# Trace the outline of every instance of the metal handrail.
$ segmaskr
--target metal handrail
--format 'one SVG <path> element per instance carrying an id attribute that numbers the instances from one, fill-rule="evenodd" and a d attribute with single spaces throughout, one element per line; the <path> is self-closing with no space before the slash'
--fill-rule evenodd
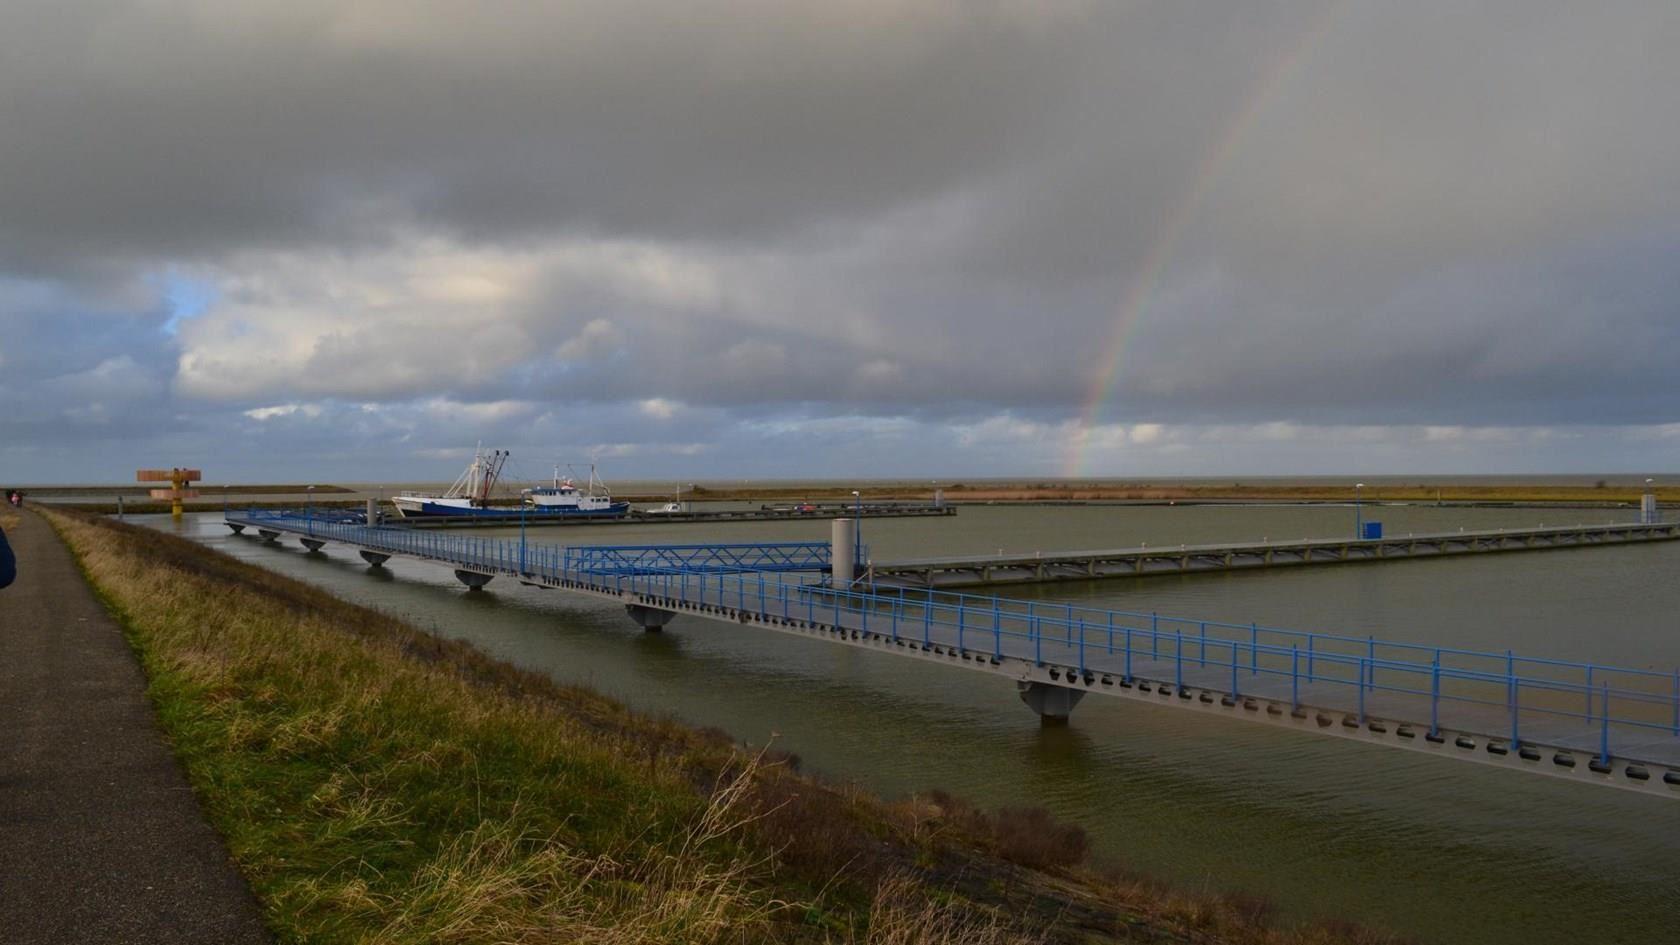
<path id="1" fill-rule="evenodd" d="M 335 522 L 253 509 L 239 519 L 473 569 L 745 610 L 792 619 L 797 611 L 812 622 L 825 613 L 836 625 L 850 619 L 866 631 L 928 642 L 936 630 L 956 639 L 960 648 L 1003 658 L 1005 641 L 1031 649 L 1035 663 L 1110 674 L 1114 667 L 1092 670 L 1086 658 L 1094 653 L 1123 658 L 1127 678 L 1139 659 L 1174 665 L 1174 682 L 1182 687 L 1186 666 L 1229 673 L 1229 695 L 1241 698 L 1243 678 L 1289 678 L 1297 701 L 1302 685 L 1357 688 L 1362 716 L 1366 697 L 1383 693 L 1429 698 L 1433 734 L 1442 705 L 1502 708 L 1510 715 L 1510 745 L 1521 745 L 1521 722 L 1539 717 L 1581 721 L 1601 728 L 1600 754 L 1608 760 L 1612 731 L 1660 731 L 1680 737 L 1680 668 L 1668 672 L 1484 651 L 1168 616 L 939 591 L 878 591 L 871 587 L 833 588 L 816 574 L 685 565 L 680 557 L 662 563 L 655 554 L 642 568 L 608 572 L 584 568 L 582 551 L 679 549 L 699 556 L 725 548 L 743 552 L 824 548 L 816 543 L 661 546 L 556 546 Z"/>

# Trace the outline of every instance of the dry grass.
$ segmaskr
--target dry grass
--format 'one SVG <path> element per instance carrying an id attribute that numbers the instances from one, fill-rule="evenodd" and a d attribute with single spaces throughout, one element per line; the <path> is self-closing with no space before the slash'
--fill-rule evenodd
<path id="1" fill-rule="evenodd" d="M 983 812 L 943 795 L 894 803 L 804 777 L 779 755 L 744 752 L 725 737 L 634 714 L 591 691 L 564 686 L 180 539 L 85 516 L 49 513 L 143 658 L 159 718 L 281 941 L 415 943 L 841 943 L 999 945 L 1045 941 L 1189 941 L 1274 945 L 1391 941 L 1353 927 L 1274 928 L 1267 907 L 1252 900 L 1181 895 L 1132 877 L 1100 877 L 1077 866 L 1085 854 L 1084 834 L 1035 811 Z"/>

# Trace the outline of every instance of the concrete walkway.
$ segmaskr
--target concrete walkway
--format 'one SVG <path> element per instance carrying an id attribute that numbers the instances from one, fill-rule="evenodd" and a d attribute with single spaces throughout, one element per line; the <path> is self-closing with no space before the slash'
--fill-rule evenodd
<path id="1" fill-rule="evenodd" d="M 40 516 L 27 512 L 9 538 L 18 558 L 18 582 L 0 592 L 0 937 L 7 943 L 264 943 L 270 941 L 254 898 L 235 869 L 219 834 L 207 823 L 179 765 L 158 729 L 145 694 L 146 679 L 119 629 L 92 594 L 62 542 Z"/>

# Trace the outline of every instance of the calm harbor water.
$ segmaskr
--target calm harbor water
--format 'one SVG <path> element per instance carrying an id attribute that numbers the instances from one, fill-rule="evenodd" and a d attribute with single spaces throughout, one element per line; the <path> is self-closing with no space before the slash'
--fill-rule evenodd
<path id="1" fill-rule="evenodd" d="M 1680 940 L 1680 803 L 1096 697 L 1082 701 L 1068 728 L 1043 728 L 1002 679 L 725 624 L 680 617 L 664 634 L 643 634 L 616 605 L 498 580 L 483 594 L 467 594 L 446 569 L 396 560 L 382 573 L 342 548 L 320 556 L 228 534 L 217 514 L 191 515 L 178 527 L 165 516 L 140 519 L 398 616 L 567 682 L 587 683 L 635 706 L 798 752 L 811 770 L 893 795 L 939 787 L 988 805 L 1040 805 L 1090 831 L 1097 855 L 1185 885 L 1266 894 L 1289 913 L 1354 917 L 1435 942 L 1547 943 Z M 1654 545 L 1006 588 L 1011 596 L 1408 640 L 1667 670 L 1680 664 L 1680 542 Z M 1345 535 L 1354 529 L 1351 507 L 998 507 L 965 507 L 956 518 L 864 521 L 863 537 L 875 559 L 986 552 L 1024 552 Z M 530 532 L 533 542 L 574 544 L 827 539 L 827 521 L 738 524 L 606 526 Z M 1633 513 L 1593 510 L 1367 508 L 1391 534 L 1628 520 Z"/>

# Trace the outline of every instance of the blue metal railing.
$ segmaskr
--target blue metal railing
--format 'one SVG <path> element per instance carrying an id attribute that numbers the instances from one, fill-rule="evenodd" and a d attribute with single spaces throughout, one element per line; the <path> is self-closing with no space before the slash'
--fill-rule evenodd
<path id="1" fill-rule="evenodd" d="M 1325 633 L 943 591 L 829 587 L 817 572 L 826 568 L 828 547 L 812 543 L 706 546 L 599 546 L 576 548 L 326 521 L 254 509 L 228 518 L 464 567 L 583 587 L 854 629 L 909 644 L 950 645 L 979 657 L 1025 659 L 1087 675 L 1142 678 L 1223 691 L 1235 700 L 1265 687 L 1267 698 L 1287 697 L 1292 703 L 1337 701 L 1364 719 L 1371 699 L 1402 699 L 1409 714 L 1403 720 L 1427 727 L 1429 738 L 1471 716 L 1484 735 L 1497 717 L 1509 751 L 1521 749 L 1525 732 L 1540 728 L 1548 739 L 1562 723 L 1574 734 L 1596 729 L 1598 765 L 1608 764 L 1613 741 L 1664 734 L 1680 738 L 1680 671 L 1642 669 Z M 783 571 L 736 567 L 752 560 L 785 564 Z"/>
<path id="2" fill-rule="evenodd" d="M 811 542 L 807 543 L 747 543 L 725 544 L 579 546 L 567 547 L 564 559 L 566 569 L 598 574 L 627 574 L 672 572 L 825 571 L 831 568 L 829 543 Z"/>

